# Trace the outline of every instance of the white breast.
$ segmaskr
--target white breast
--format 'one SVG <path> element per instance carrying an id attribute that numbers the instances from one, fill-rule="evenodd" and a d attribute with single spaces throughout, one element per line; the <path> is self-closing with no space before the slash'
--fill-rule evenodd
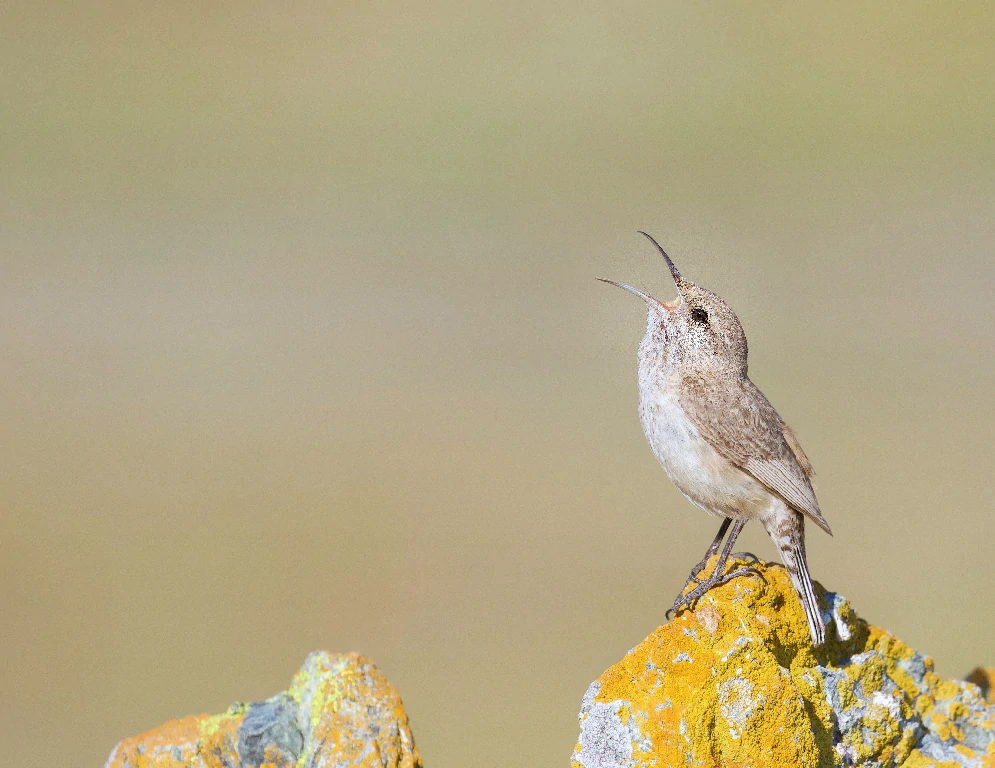
<path id="1" fill-rule="evenodd" d="M 770 495 L 760 483 L 719 454 L 700 434 L 697 428 L 687 417 L 673 394 L 653 383 L 646 387 L 641 380 L 640 393 L 640 417 L 645 435 L 655 455 L 671 480 L 692 503 L 709 513 L 736 518 L 752 516 L 753 510 L 766 507 L 770 501 Z"/>

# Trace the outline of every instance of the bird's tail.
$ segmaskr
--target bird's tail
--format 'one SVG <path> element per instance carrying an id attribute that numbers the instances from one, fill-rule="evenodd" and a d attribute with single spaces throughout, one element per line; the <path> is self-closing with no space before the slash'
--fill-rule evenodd
<path id="1" fill-rule="evenodd" d="M 815 645 L 821 645 L 825 638 L 825 629 L 812 581 L 807 564 L 804 539 L 804 522 L 802 516 L 796 512 L 792 512 L 793 525 L 779 525 L 775 541 L 782 559 L 800 599 L 805 612 L 812 640 Z"/>

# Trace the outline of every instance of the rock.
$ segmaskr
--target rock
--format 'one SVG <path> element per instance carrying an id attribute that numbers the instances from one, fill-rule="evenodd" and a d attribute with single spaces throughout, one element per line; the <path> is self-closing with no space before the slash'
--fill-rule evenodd
<path id="1" fill-rule="evenodd" d="M 757 577 L 738 578 L 709 592 L 692 611 L 685 611 L 650 635 L 589 687 L 580 708 L 580 737 L 572 757 L 572 768 L 699 766 L 995 766 L 995 708 L 979 686 L 995 679 L 995 670 L 977 670 L 970 681 L 942 681 L 933 671 L 933 662 L 890 634 L 859 619 L 845 598 L 816 586 L 827 629 L 826 643 L 814 650 L 804 614 L 786 571 L 779 565 L 760 563 L 766 583 Z"/>
<path id="2" fill-rule="evenodd" d="M 398 693 L 370 661 L 357 654 L 311 653 L 287 690 L 261 703 L 233 704 L 224 714 L 193 716 L 169 722 L 149 732 L 118 742 L 104 768 L 285 768 L 299 766 L 310 768 L 355 767 L 382 768 L 421 768 L 422 764 Z"/>

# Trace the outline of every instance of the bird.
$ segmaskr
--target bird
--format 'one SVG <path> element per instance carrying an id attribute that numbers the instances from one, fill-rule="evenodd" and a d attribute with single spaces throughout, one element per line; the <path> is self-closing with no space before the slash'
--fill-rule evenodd
<path id="1" fill-rule="evenodd" d="M 718 532 L 701 561 L 695 565 L 668 615 L 692 607 L 708 590 L 735 578 L 763 574 L 751 564 L 723 573 L 733 547 L 744 525 L 757 519 L 773 541 L 804 609 L 813 645 L 822 645 L 826 632 L 806 559 L 805 526 L 806 518 L 831 536 L 832 532 L 822 514 L 811 481 L 814 471 L 794 432 L 748 376 L 748 346 L 744 330 L 734 311 L 716 294 L 683 278 L 671 258 L 651 235 L 640 231 L 662 255 L 677 289 L 678 299 L 665 303 L 632 286 L 603 278 L 596 278 L 642 298 L 647 308 L 647 329 L 638 349 L 639 417 L 649 445 L 671 481 L 694 506 L 723 520 Z M 719 559 L 709 578 L 698 577 L 721 547 Z"/>

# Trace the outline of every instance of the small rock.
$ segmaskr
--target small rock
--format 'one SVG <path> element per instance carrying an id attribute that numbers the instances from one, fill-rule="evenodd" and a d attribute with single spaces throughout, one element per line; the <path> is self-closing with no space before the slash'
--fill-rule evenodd
<path id="1" fill-rule="evenodd" d="M 866 624 L 840 595 L 816 588 L 828 632 L 825 644 L 813 649 L 805 616 L 786 572 L 780 565 L 759 564 L 767 583 L 756 577 L 738 578 L 710 591 L 695 607 L 658 629 L 601 676 L 588 690 L 579 715 L 581 734 L 571 760 L 573 768 L 629 768 L 675 766 L 981 766 L 995 766 L 995 706 L 990 699 L 995 670 L 976 670 L 968 681 L 942 681 L 933 671 L 933 662 L 882 629 Z"/>
<path id="2" fill-rule="evenodd" d="M 192 716 L 169 722 L 149 732 L 118 742 L 104 768 L 287 768 L 300 765 L 309 768 L 422 768 L 399 694 L 369 660 L 357 654 L 311 653 L 286 692 L 254 704 L 235 704 L 219 716 Z"/>

